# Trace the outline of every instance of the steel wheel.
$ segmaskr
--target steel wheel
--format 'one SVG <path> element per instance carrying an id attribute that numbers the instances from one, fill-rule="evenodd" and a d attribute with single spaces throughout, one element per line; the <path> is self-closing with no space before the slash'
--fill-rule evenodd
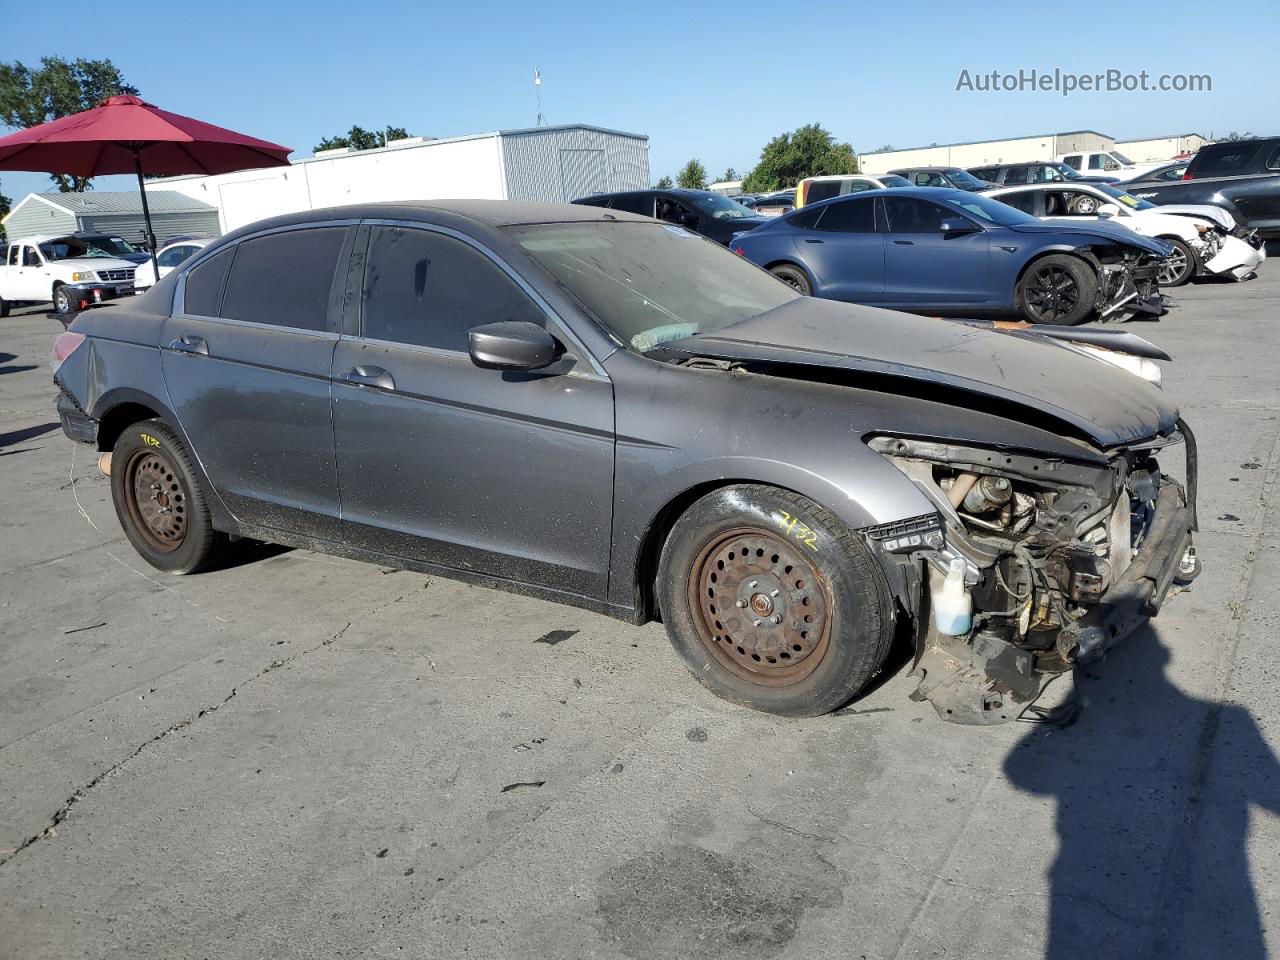
<path id="1" fill-rule="evenodd" d="M 731 530 L 705 544 L 691 569 L 688 587 L 689 605 L 699 637 L 711 656 L 732 673 L 757 685 L 784 686 L 803 680 L 819 666 L 829 647 L 833 604 L 828 583 L 799 543 L 794 544 L 760 528 L 745 527 Z"/>
<path id="2" fill-rule="evenodd" d="M 187 491 L 182 477 L 162 455 L 152 450 L 139 450 L 131 457 L 126 465 L 125 482 L 129 512 L 138 530 L 153 549 L 167 554 L 181 548 L 187 532 Z"/>
<path id="3" fill-rule="evenodd" d="M 1052 322 L 1075 311 L 1080 301 L 1080 291 L 1075 279 L 1066 269 L 1055 265 L 1047 265 L 1034 270 L 1026 287 L 1026 301 L 1028 309 L 1041 321 Z"/>
<path id="4" fill-rule="evenodd" d="M 65 286 L 58 286 L 53 293 L 53 301 L 56 313 L 63 315 L 69 315 L 75 311 L 76 303 L 75 301 Z"/>

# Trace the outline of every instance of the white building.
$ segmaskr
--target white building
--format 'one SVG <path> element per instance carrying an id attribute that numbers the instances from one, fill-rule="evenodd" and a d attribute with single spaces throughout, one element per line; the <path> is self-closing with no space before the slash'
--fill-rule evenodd
<path id="1" fill-rule="evenodd" d="M 858 156 L 859 171 L 870 174 L 883 174 L 899 168 L 927 166 L 948 166 L 964 168 L 1001 163 L 1015 163 L 1037 161 L 1050 161 L 1059 156 L 1070 153 L 1113 149 L 1116 143 L 1109 135 L 1090 130 L 1053 133 L 1017 138 L 929 146 L 862 154 Z"/>
<path id="2" fill-rule="evenodd" d="M 648 188 L 649 184 L 648 137 L 586 125 L 564 125 L 494 132 L 442 139 L 408 138 L 374 150 L 353 151 L 345 148 L 294 161 L 290 166 L 252 170 L 213 176 L 168 178 L 152 182 L 160 189 L 179 192 L 217 208 L 223 232 L 278 214 L 351 203 L 437 199 L 502 199 L 563 202 L 594 193 Z"/>
<path id="3" fill-rule="evenodd" d="M 1136 163 L 1159 162 L 1171 159 L 1185 153 L 1193 154 L 1211 141 L 1194 132 L 1170 136 L 1116 141 L 1118 151 Z"/>

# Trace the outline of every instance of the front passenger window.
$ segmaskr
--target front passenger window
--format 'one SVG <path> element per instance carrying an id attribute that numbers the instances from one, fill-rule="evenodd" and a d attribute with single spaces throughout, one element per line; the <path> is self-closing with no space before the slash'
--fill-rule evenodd
<path id="1" fill-rule="evenodd" d="M 375 227 L 370 243 L 363 301 L 363 336 L 391 342 L 467 353 L 469 329 L 496 321 L 523 320 L 545 325 L 545 315 L 529 297 L 493 260 L 463 241 L 433 231 L 395 227 Z"/>

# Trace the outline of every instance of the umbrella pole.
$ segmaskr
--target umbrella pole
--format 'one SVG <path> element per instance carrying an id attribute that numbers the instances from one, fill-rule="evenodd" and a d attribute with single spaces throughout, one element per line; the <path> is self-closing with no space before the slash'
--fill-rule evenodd
<path id="1" fill-rule="evenodd" d="M 157 283 L 159 279 L 156 240 L 153 230 L 146 193 L 140 155 L 140 151 L 134 150 L 133 154 L 145 224 L 145 238 L 148 244 L 153 268 L 153 278 Z"/>

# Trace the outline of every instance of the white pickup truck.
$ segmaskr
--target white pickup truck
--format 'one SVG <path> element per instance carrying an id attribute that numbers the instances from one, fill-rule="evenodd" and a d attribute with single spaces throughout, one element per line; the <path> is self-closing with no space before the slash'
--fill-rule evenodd
<path id="1" fill-rule="evenodd" d="M 56 313 L 68 317 L 86 305 L 134 294 L 135 265 L 94 245 L 91 239 L 65 235 L 48 237 L 27 237 L 8 242 L 0 268 L 0 317 L 6 317 L 13 305 L 53 302 Z"/>

